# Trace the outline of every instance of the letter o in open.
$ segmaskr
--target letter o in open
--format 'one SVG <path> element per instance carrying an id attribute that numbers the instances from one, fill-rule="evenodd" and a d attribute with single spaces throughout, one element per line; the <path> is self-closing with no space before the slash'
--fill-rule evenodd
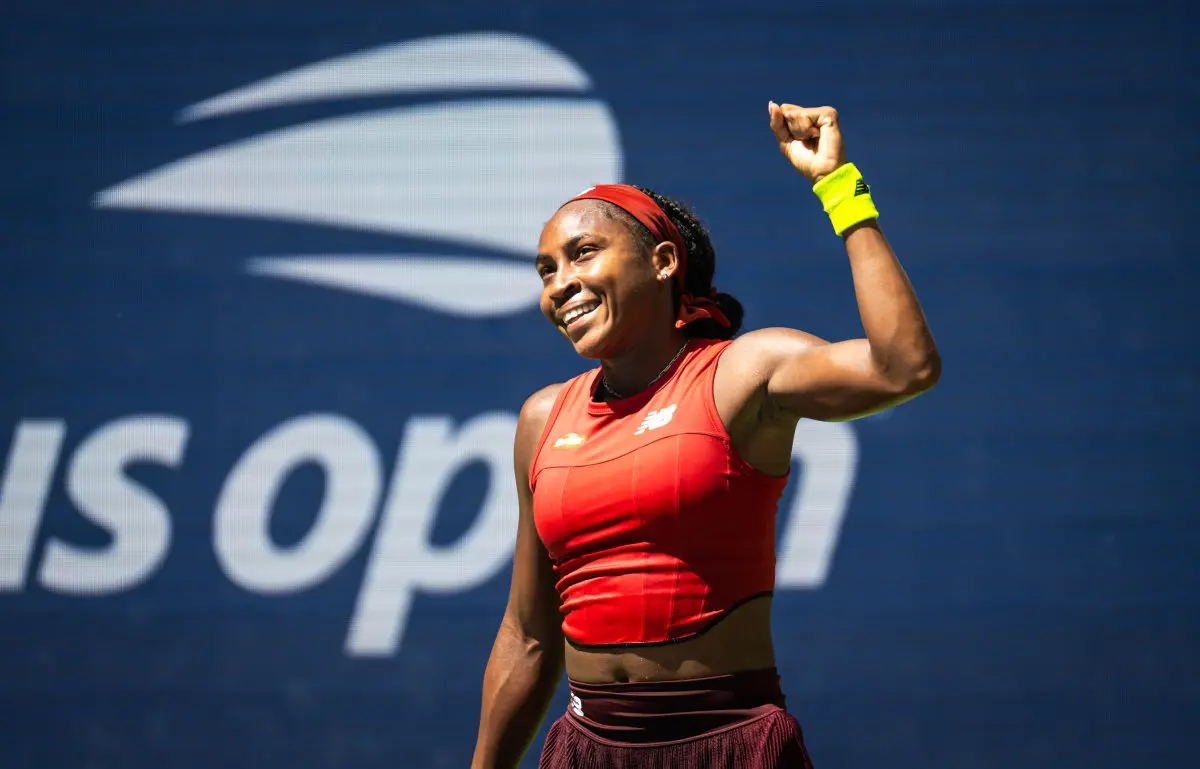
<path id="1" fill-rule="evenodd" d="M 214 548 L 219 563 L 231 581 L 248 590 L 264 594 L 282 594 L 307 589 L 330 577 L 358 551 L 372 524 L 382 485 L 381 461 L 376 446 L 362 428 L 351 420 L 335 415 L 308 415 L 285 422 L 256 441 L 238 461 L 223 487 L 218 500 L 214 526 Z M 319 465 L 325 477 L 325 492 L 312 528 L 298 544 L 282 549 L 271 540 L 269 526 L 279 491 L 291 474 L 304 464 Z"/>

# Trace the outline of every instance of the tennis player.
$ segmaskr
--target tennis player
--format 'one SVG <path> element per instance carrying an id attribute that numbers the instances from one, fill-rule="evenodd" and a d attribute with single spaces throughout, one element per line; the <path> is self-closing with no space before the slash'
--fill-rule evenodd
<path id="1" fill-rule="evenodd" d="M 520 516 L 508 604 L 485 673 L 474 769 L 517 766 L 542 721 L 565 668 L 570 688 L 569 707 L 551 726 L 540 756 L 542 769 L 647 769 L 662 767 L 773 769 L 811 766 L 798 721 L 787 711 L 774 656 L 770 627 L 777 505 L 788 481 L 794 433 L 799 420 L 849 420 L 891 407 L 931 389 L 940 376 L 940 358 L 916 294 L 879 227 L 869 186 L 846 156 L 836 110 L 769 103 L 770 126 L 782 152 L 811 186 L 846 246 L 865 337 L 832 343 L 792 328 L 764 328 L 737 336 L 744 311 L 736 299 L 713 288 L 715 255 L 708 233 L 684 205 L 651 191 L 625 185 L 599 185 L 566 202 L 543 228 L 536 265 L 543 282 L 541 309 L 551 323 L 595 369 L 532 394 L 521 411 L 514 447 Z"/>

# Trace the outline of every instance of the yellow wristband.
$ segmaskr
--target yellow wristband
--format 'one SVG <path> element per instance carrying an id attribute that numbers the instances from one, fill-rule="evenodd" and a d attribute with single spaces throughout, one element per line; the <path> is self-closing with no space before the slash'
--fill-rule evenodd
<path id="1" fill-rule="evenodd" d="M 870 189 L 853 163 L 845 163 L 813 185 L 814 192 L 822 202 L 825 211 L 829 216 L 835 232 L 840 236 L 853 225 L 880 216 L 870 195 Z"/>

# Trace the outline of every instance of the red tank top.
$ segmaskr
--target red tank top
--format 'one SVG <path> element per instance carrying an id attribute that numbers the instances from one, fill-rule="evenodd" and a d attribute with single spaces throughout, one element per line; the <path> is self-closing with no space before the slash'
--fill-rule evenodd
<path id="1" fill-rule="evenodd" d="M 775 574 L 775 517 L 788 477 L 771 477 L 752 468 L 736 452 L 716 410 L 712 389 L 717 360 L 730 342 L 695 339 L 655 386 L 630 398 L 602 403 L 594 401 L 602 370 L 598 368 L 571 379 L 560 391 L 534 455 L 530 473 L 535 527 L 554 562 L 564 618 L 563 632 L 576 647 L 663 643 L 697 635 L 741 603 L 773 591 Z"/>

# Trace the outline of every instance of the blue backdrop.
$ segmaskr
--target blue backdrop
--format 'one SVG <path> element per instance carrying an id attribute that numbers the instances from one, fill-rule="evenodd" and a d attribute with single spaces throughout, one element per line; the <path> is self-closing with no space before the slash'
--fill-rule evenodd
<path id="1" fill-rule="evenodd" d="M 47 1 L 0 11 L 0 217 L 0 754 L 4 767 L 131 767 L 163 769 L 466 767 L 475 736 L 481 676 L 506 596 L 513 513 L 509 450 L 516 411 L 527 394 L 585 366 L 537 314 L 532 259 L 538 228 L 560 200 L 598 180 L 640 183 L 690 202 L 713 230 L 720 286 L 746 303 L 748 328 L 787 324 L 833 339 L 861 333 L 844 253 L 814 197 L 778 152 L 767 126 L 767 100 L 839 107 L 850 155 L 870 180 L 885 229 L 921 295 L 945 360 L 939 388 L 906 406 L 847 426 L 806 425 L 797 441 L 796 481 L 783 502 L 775 633 L 785 687 L 818 768 L 882 766 L 949 769 L 1195 767 L 1190 741 L 1200 710 L 1200 526 L 1197 521 L 1196 241 L 1186 226 L 1197 187 L 1195 14 L 1183 3 L 888 2 L 713 4 L 495 2 L 90 3 Z"/>

